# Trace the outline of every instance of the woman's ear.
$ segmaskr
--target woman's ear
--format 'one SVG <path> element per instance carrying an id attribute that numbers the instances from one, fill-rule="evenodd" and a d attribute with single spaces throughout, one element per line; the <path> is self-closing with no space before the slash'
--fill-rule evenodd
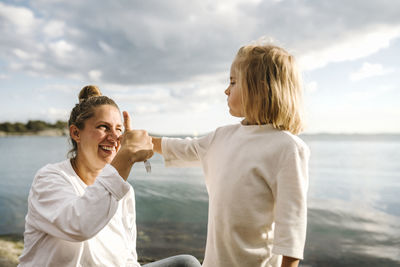
<path id="1" fill-rule="evenodd" d="M 71 125 L 69 129 L 71 138 L 77 143 L 81 142 L 80 141 L 80 132 L 79 128 L 75 125 Z"/>

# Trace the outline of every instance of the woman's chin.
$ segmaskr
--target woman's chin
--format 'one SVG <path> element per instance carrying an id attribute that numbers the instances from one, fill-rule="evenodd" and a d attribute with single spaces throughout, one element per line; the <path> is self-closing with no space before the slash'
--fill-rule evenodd
<path id="1" fill-rule="evenodd" d="M 107 164 L 110 164 L 114 158 L 115 156 L 115 154 L 111 155 L 107 157 L 104 158 L 104 162 Z"/>
<path id="2" fill-rule="evenodd" d="M 102 165 L 110 164 L 114 158 L 115 156 L 115 154 L 106 156 L 102 155 L 104 156 L 99 156 L 99 157 L 98 161 L 101 162 Z"/>

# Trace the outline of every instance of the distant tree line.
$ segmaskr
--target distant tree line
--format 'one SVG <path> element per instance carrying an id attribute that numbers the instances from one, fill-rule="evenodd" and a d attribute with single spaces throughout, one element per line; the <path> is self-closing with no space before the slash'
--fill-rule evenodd
<path id="1" fill-rule="evenodd" d="M 0 131 L 6 132 L 9 133 L 17 133 L 34 132 L 38 132 L 43 130 L 52 129 L 65 129 L 67 126 L 67 122 L 58 120 L 56 123 L 52 124 L 44 121 L 38 120 L 29 120 L 26 124 L 19 122 L 12 123 L 8 122 L 0 123 Z"/>

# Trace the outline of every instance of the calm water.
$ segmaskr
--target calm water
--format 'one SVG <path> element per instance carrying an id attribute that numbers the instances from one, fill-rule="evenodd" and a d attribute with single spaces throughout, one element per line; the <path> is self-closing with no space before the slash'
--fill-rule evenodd
<path id="1" fill-rule="evenodd" d="M 307 241 L 303 266 L 400 266 L 400 138 L 381 139 L 365 138 L 361 140 L 332 137 L 323 139 L 312 137 L 303 137 L 311 149 L 308 228 Z M 140 257 L 158 258 L 179 253 L 190 253 L 202 259 L 204 249 L 207 217 L 207 195 L 203 181 L 201 169 L 195 168 L 186 169 L 164 168 L 162 158 L 157 155 L 151 159 L 152 167 L 152 174 L 146 174 L 142 164 L 135 165 L 128 181 L 135 187 L 137 206 L 138 238 L 138 252 Z M 5 137 L 0 139 L 0 234 L 23 233 L 26 210 L 26 200 L 32 180 L 36 171 L 46 163 L 59 161 L 65 158 L 69 146 L 66 137 Z"/>

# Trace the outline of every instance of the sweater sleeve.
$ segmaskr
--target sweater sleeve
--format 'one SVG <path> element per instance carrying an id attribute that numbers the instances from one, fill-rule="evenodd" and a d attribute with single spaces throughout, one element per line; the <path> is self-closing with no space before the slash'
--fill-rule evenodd
<path id="1" fill-rule="evenodd" d="M 122 179 L 116 170 L 110 165 L 106 165 L 98 177 L 93 185 L 87 187 L 82 197 L 77 195 L 69 181 L 64 177 L 62 171 L 52 168 L 44 168 L 37 173 L 32 186 L 29 198 L 29 209 L 30 221 L 35 228 L 48 234 L 64 240 L 80 242 L 89 239 L 98 233 L 110 220 L 114 215 L 118 207 L 118 202 L 130 190 L 130 185 Z"/>
<path id="2" fill-rule="evenodd" d="M 161 142 L 164 160 L 167 167 L 171 166 L 180 167 L 200 166 L 202 161 L 206 155 L 210 145 L 214 137 L 215 132 L 213 132 L 201 138 L 187 138 L 183 139 L 177 138 L 169 138 L 163 137 Z"/>
<path id="3" fill-rule="evenodd" d="M 275 224 L 273 253 L 300 259 L 303 259 L 303 254 L 306 236 L 307 216 L 307 201 L 308 179 L 308 166 L 309 152 L 308 147 L 297 147 L 288 151 L 281 164 L 276 178 L 275 215 Z"/>

